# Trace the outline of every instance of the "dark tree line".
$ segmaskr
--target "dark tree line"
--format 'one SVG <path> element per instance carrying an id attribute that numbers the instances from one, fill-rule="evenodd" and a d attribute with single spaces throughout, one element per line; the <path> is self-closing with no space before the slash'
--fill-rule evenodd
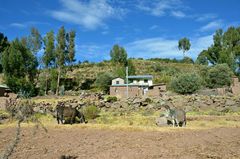
<path id="1" fill-rule="evenodd" d="M 75 60 L 75 31 L 66 32 L 65 28 L 61 27 L 58 32 L 56 36 L 55 36 L 53 31 L 48 32 L 45 37 L 42 37 L 38 30 L 36 28 L 32 28 L 29 36 L 18 39 L 18 38 L 10 42 L 7 39 L 1 32 L 0 35 L 0 48 L 1 66 L 3 67 L 3 71 L 6 84 L 16 93 L 20 93 L 26 96 L 36 95 L 37 74 L 38 76 L 39 72 L 38 68 L 41 63 L 45 69 L 45 77 L 44 88 L 40 88 L 43 89 L 46 95 L 49 89 L 54 87 L 58 96 L 59 90 L 60 81 L 62 74 L 65 65 L 72 65 Z M 44 51 L 43 56 L 39 57 L 37 54 L 42 48 Z M 54 69 L 58 69 L 57 78 L 49 78 L 55 76 L 56 72 L 52 71 Z M 54 82 L 50 80 L 57 80 Z M 51 84 L 56 86 L 50 86 Z"/>

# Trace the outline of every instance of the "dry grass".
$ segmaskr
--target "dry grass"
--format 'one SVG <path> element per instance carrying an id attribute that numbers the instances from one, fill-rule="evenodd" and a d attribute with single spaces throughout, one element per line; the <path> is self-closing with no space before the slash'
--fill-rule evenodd
<path id="1" fill-rule="evenodd" d="M 89 124 L 84 124 L 62 125 L 58 125 L 56 121 L 52 116 L 46 115 L 39 115 L 37 118 L 43 123 L 45 127 L 66 129 L 77 128 L 86 129 L 84 128 L 91 129 L 108 129 L 115 130 L 138 131 L 172 131 L 179 130 L 193 130 L 206 129 L 222 127 L 240 127 L 240 115 L 227 115 L 221 116 L 199 115 L 187 115 L 187 127 L 183 128 L 161 127 L 157 127 L 155 124 L 155 120 L 159 115 L 160 112 L 152 112 L 138 111 L 140 112 L 128 113 L 123 113 L 105 112 L 101 112 L 99 117 L 93 120 L 89 120 Z M 0 130 L 9 127 L 15 127 L 17 123 L 11 122 L 9 123 L 0 125 Z M 34 123 L 25 123 L 21 125 L 24 127 L 34 126 Z"/>

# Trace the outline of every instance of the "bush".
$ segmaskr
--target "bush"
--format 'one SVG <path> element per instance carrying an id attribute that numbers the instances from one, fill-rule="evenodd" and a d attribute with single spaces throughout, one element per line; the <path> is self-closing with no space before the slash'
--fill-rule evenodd
<path id="1" fill-rule="evenodd" d="M 218 64 L 214 66 L 208 71 L 207 86 L 210 88 L 217 88 L 225 86 L 229 86 L 231 83 L 231 78 L 233 74 L 233 73 L 227 64 Z"/>
<path id="2" fill-rule="evenodd" d="M 83 111 L 84 114 L 87 119 L 94 119 L 99 116 L 100 110 L 100 109 L 93 105 L 89 106 L 87 106 Z"/>
<path id="3" fill-rule="evenodd" d="M 182 63 L 193 64 L 194 62 L 192 58 L 189 57 L 185 57 L 181 60 L 179 61 Z"/>
<path id="4" fill-rule="evenodd" d="M 96 87 L 100 89 L 106 93 L 109 91 L 109 87 L 111 84 L 112 78 L 113 80 L 113 75 L 107 72 L 103 73 L 98 74 L 98 75 L 95 82 Z"/>
<path id="5" fill-rule="evenodd" d="M 106 96 L 105 99 L 106 102 L 116 102 L 117 101 L 117 97 L 115 96 Z"/>
<path id="6" fill-rule="evenodd" d="M 201 84 L 201 79 L 197 74 L 193 73 L 192 74 L 186 73 L 188 74 L 183 74 L 175 78 L 171 81 L 170 86 L 175 92 L 182 94 L 190 94 L 198 90 L 199 88 L 200 90 Z"/>

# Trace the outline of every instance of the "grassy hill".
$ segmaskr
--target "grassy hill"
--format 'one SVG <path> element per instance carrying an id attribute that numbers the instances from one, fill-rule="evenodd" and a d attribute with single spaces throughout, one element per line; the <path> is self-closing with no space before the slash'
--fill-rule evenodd
<path id="1" fill-rule="evenodd" d="M 180 63 L 165 62 L 156 60 L 145 60 L 133 59 L 132 61 L 133 65 L 135 68 L 135 74 L 138 75 L 144 75 L 148 74 L 153 75 L 154 79 L 154 83 L 169 83 L 172 77 L 173 77 L 180 73 L 193 72 L 199 72 L 200 70 L 203 66 L 195 65 L 194 64 Z M 90 80 L 94 81 L 97 77 L 100 74 L 106 72 L 112 73 L 114 74 L 119 66 L 114 65 L 114 64 L 109 61 L 103 61 L 105 62 L 95 63 L 81 63 L 83 64 L 76 65 L 71 69 L 67 68 L 67 70 L 66 77 L 70 78 L 74 78 L 80 83 L 84 83 L 84 81 L 89 80 Z"/>

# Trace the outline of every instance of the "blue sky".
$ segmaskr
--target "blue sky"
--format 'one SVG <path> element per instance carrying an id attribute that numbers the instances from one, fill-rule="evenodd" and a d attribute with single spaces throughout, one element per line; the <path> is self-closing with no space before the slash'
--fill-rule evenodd
<path id="1" fill-rule="evenodd" d="M 230 26 L 240 26 L 240 4 L 239 0 L 20 0 L 0 0 L 0 32 L 4 33 L 10 40 L 28 35 L 31 27 L 37 27 L 43 36 L 52 29 L 56 33 L 59 28 L 64 25 L 67 30 L 73 29 L 77 32 L 76 41 L 76 59 L 82 61 L 86 60 L 96 62 L 110 59 L 109 54 L 110 50 L 114 44 L 118 44 L 124 47 L 127 51 L 129 57 L 133 57 L 152 58 L 156 57 L 167 58 L 182 58 L 182 53 L 177 48 L 178 40 L 183 37 L 188 37 L 192 45 L 190 51 L 186 54 L 195 59 L 201 50 L 205 49 L 212 44 L 212 36 L 215 30 L 221 28 L 225 30 Z"/>

